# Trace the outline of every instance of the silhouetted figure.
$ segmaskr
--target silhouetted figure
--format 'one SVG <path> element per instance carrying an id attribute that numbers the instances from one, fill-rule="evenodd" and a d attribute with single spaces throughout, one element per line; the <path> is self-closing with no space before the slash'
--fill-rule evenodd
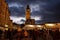
<path id="1" fill-rule="evenodd" d="M 39 40 L 39 35 L 40 33 L 36 27 L 33 32 L 33 40 Z"/>
<path id="2" fill-rule="evenodd" d="M 1 39 L 3 31 L 1 29 L 0 32 L 0 39 Z"/>
<path id="3" fill-rule="evenodd" d="M 21 40 L 22 38 L 21 39 L 22 34 L 21 36 L 22 30 L 18 31 L 17 32 L 14 36 L 14 40 Z"/>
<path id="4" fill-rule="evenodd" d="M 24 29 L 24 39 L 27 40 L 28 40 L 29 34 L 26 29 L 25 31 Z"/>

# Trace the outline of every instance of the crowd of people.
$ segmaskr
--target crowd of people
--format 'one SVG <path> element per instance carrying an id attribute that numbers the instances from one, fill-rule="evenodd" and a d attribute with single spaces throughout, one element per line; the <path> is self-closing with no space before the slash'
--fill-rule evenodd
<path id="1" fill-rule="evenodd" d="M 39 30 L 36 28 L 32 30 L 23 30 L 25 29 L 17 30 L 18 29 L 12 30 L 14 29 L 10 30 L 10 29 L 4 31 L 4 33 L 1 29 L 0 32 L 0 40 L 60 40 L 60 33 L 58 29 L 53 31 L 54 30 L 48 30 L 42 29 L 44 30 Z"/>

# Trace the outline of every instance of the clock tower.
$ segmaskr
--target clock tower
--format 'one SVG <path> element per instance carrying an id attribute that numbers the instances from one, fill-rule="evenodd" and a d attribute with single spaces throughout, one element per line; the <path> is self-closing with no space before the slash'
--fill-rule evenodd
<path id="1" fill-rule="evenodd" d="M 26 13 L 26 20 L 30 19 L 31 18 L 30 15 L 30 8 L 28 4 L 27 6 L 26 11 L 25 15 Z"/>
<path id="2" fill-rule="evenodd" d="M 26 19 L 25 24 L 32 25 L 30 24 L 35 24 L 35 20 L 30 18 L 32 17 L 31 16 L 30 11 L 31 11 L 29 5 L 27 5 L 25 15 L 26 15 Z"/>

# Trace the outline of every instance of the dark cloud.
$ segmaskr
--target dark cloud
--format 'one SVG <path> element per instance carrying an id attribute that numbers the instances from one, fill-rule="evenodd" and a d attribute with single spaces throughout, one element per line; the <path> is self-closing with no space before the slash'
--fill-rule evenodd
<path id="1" fill-rule="evenodd" d="M 19 8 L 19 9 L 15 7 L 12 7 L 8 9 L 12 11 L 9 12 L 11 12 L 11 16 L 21 16 L 25 15 L 25 12 L 23 8 Z"/>
<path id="2" fill-rule="evenodd" d="M 22 7 L 17 7 L 19 8 L 12 6 L 14 7 L 9 7 L 9 9 L 12 17 L 13 16 L 24 16 L 25 14 L 25 10 L 26 4 L 35 5 L 39 5 L 40 10 L 37 10 L 37 12 L 34 8 L 33 12 L 31 12 L 31 15 L 34 16 L 42 16 L 42 20 L 36 21 L 36 23 L 40 23 L 49 22 L 60 22 L 60 0 L 12 0 L 14 1 L 10 0 L 6 0 L 8 4 L 8 5 L 12 3 L 15 4 L 13 3 L 18 3 L 20 6 L 20 4 L 24 6 Z M 34 5 L 34 7 L 35 7 L 35 6 Z M 35 10 L 35 11 L 34 11 L 34 10 Z"/>

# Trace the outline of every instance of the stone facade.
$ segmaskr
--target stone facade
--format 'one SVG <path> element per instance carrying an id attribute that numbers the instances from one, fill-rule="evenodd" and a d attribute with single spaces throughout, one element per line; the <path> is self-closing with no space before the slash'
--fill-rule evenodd
<path id="1" fill-rule="evenodd" d="M 8 4 L 4 1 L 6 0 L 0 0 L 0 26 L 1 26 L 5 27 L 3 26 L 8 25 L 8 27 L 12 27 L 12 23 L 13 24 L 11 20 L 10 19 L 10 14 L 8 8 Z"/>

